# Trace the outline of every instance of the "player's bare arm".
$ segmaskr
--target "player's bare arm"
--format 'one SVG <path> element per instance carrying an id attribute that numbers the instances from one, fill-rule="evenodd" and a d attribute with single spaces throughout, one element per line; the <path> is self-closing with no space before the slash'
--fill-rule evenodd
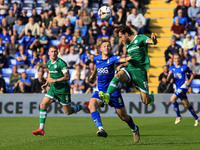
<path id="1" fill-rule="evenodd" d="M 187 80 L 185 84 L 188 86 L 189 86 L 192 81 L 193 80 L 195 76 L 194 73 L 189 74 L 191 75 L 188 81 Z"/>
<path id="2" fill-rule="evenodd" d="M 96 79 L 97 72 L 96 67 L 96 65 L 94 65 L 94 71 L 90 77 L 89 79 L 94 82 Z"/>
<path id="3" fill-rule="evenodd" d="M 172 74 L 172 70 L 170 70 L 168 76 L 167 77 L 167 81 L 169 81 Z"/>
<path id="4" fill-rule="evenodd" d="M 148 44 L 152 44 L 156 45 L 157 43 L 157 37 L 153 32 L 151 35 L 151 38 L 148 40 L 147 41 Z"/>
<path id="5" fill-rule="evenodd" d="M 124 67 L 128 66 L 128 62 L 126 62 L 121 64 L 116 68 L 117 70 L 118 71 L 123 67 Z"/>
<path id="6" fill-rule="evenodd" d="M 132 57 L 128 56 L 129 57 L 119 59 L 119 63 L 126 63 L 131 60 Z"/>
<path id="7" fill-rule="evenodd" d="M 70 78 L 70 76 L 68 72 L 66 72 L 63 77 L 56 79 L 50 78 L 52 77 L 48 77 L 47 80 L 49 83 L 52 83 L 64 81 L 68 81 Z"/>

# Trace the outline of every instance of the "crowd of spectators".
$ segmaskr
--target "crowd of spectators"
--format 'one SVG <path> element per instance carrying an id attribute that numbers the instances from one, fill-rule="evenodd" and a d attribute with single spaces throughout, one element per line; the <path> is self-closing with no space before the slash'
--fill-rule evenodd
<path id="1" fill-rule="evenodd" d="M 163 76 L 167 71 L 172 64 L 173 66 L 173 54 L 175 53 L 179 53 L 182 57 L 183 64 L 184 64 L 188 65 L 191 70 L 195 73 L 195 79 L 199 79 L 200 81 L 200 1 L 198 0 L 179 0 L 178 6 L 174 9 L 174 12 L 173 23 L 171 27 L 171 34 L 172 34 L 170 46 L 166 49 L 165 54 L 166 66 L 163 67 L 163 72 L 159 78 L 159 83 L 158 92 L 161 93 L 172 93 L 173 89 L 172 80 L 168 81 L 166 79 L 166 75 Z M 195 88 L 189 87 L 189 92 L 194 94 L 194 89 Z M 200 90 L 196 90 L 195 93 L 199 93 L 200 91 Z"/>
<path id="2" fill-rule="evenodd" d="M 96 87 L 96 82 L 92 82 L 88 79 L 94 70 L 94 65 L 93 60 L 94 56 L 100 54 L 100 46 L 103 39 L 110 40 L 114 55 L 126 56 L 126 50 L 125 45 L 116 34 L 115 29 L 118 26 L 127 24 L 136 34 L 145 33 L 146 21 L 142 13 L 143 1 L 135 0 L 61 0 L 57 1 L 43 0 L 0 0 L 0 71 L 2 71 L 2 76 L 4 70 L 10 68 L 11 72 L 9 77 L 1 76 L 0 79 L 0 93 L 4 93 L 8 90 L 15 93 L 43 93 L 47 91 L 42 91 L 41 87 L 47 77 L 48 71 L 46 64 L 48 60 L 48 47 L 55 44 L 58 48 L 59 52 L 58 56 L 67 63 L 71 77 L 69 82 L 72 88 L 71 93 L 91 93 Z M 112 16 L 108 21 L 104 21 L 99 18 L 97 12 L 102 5 L 108 5 L 112 10 Z M 130 91 L 128 87 L 122 84 L 122 92 Z M 37 70 L 31 77 L 27 70 Z"/>

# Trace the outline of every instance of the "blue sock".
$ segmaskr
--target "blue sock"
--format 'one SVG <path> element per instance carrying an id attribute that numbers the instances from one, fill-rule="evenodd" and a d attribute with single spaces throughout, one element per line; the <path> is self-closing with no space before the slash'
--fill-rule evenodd
<path id="1" fill-rule="evenodd" d="M 130 118 L 128 122 L 127 123 L 129 127 L 133 130 L 135 130 L 136 129 L 137 131 L 136 126 L 133 121 L 131 116 L 129 116 Z"/>
<path id="2" fill-rule="evenodd" d="M 191 105 L 188 109 L 192 115 L 195 119 L 196 121 L 198 118 L 198 117 L 195 112 L 192 106 Z"/>
<path id="3" fill-rule="evenodd" d="M 179 107 L 177 101 L 176 101 L 172 104 L 174 105 L 174 109 L 177 115 L 177 117 L 181 117 L 179 110 Z"/>
<path id="4" fill-rule="evenodd" d="M 102 127 L 103 127 L 102 124 L 99 112 L 97 111 L 93 112 L 92 111 L 91 116 L 92 118 L 97 127 L 97 128 Z"/>

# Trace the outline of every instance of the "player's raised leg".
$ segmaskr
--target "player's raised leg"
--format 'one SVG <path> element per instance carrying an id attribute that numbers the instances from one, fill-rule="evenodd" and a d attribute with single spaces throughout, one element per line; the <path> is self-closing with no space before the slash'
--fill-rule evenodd
<path id="1" fill-rule="evenodd" d="M 90 102 L 89 103 L 89 108 L 91 115 L 92 118 L 95 124 L 99 130 L 97 132 L 97 136 L 106 137 L 108 136 L 104 129 L 102 124 L 100 115 L 98 111 L 97 110 L 103 103 L 102 101 L 96 98 L 91 98 Z"/>
<path id="2" fill-rule="evenodd" d="M 128 82 L 129 80 L 129 78 L 127 74 L 122 70 L 120 70 L 115 76 L 112 80 L 109 85 L 106 93 L 104 93 L 101 91 L 99 92 L 99 96 L 103 101 L 105 104 L 108 104 L 110 99 L 110 95 L 112 95 L 112 94 L 118 87 L 118 83 L 121 82 Z"/>
<path id="3" fill-rule="evenodd" d="M 183 99 L 182 101 L 186 108 L 188 108 L 188 109 L 194 118 L 195 119 L 195 123 L 194 126 L 198 126 L 199 121 L 198 118 L 198 117 L 195 112 L 193 108 L 190 104 L 188 100 L 189 99 L 184 98 L 186 99 Z"/>
<path id="4" fill-rule="evenodd" d="M 174 107 L 174 109 L 176 113 L 177 116 L 175 120 L 175 124 L 176 124 L 180 123 L 181 119 L 182 119 L 180 114 L 179 107 L 177 101 L 178 97 L 174 94 L 173 94 L 170 99 Z"/>
<path id="5" fill-rule="evenodd" d="M 124 107 L 120 109 L 116 109 L 116 111 L 121 120 L 126 122 L 131 129 L 133 133 L 133 138 L 135 143 L 138 143 L 140 139 L 139 128 L 139 127 L 135 125 L 132 119 L 132 117 L 127 114 L 125 107 Z"/>
<path id="6" fill-rule="evenodd" d="M 40 105 L 40 123 L 39 128 L 31 132 L 35 135 L 44 135 L 45 133 L 44 131 L 45 121 L 47 117 L 47 109 L 49 106 L 53 101 L 53 100 L 48 97 L 44 97 L 43 100 Z"/>

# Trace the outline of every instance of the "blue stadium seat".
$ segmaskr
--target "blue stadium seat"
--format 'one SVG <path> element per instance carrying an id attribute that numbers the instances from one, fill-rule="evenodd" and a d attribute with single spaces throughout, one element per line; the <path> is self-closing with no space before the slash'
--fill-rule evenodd
<path id="1" fill-rule="evenodd" d="M 193 51 L 191 50 L 189 50 L 188 53 L 190 56 L 193 56 Z"/>
<path id="2" fill-rule="evenodd" d="M 33 7 L 33 3 L 23 3 L 22 8 L 23 9 L 32 9 Z"/>
<path id="3" fill-rule="evenodd" d="M 49 45 L 50 46 L 56 46 L 60 44 L 60 41 L 58 40 L 50 40 Z"/>
<path id="4" fill-rule="evenodd" d="M 72 72 L 76 70 L 74 69 L 68 69 L 70 75 L 71 77 Z"/>
<path id="5" fill-rule="evenodd" d="M 24 3 L 26 3 L 32 4 L 36 1 L 34 0 L 24 0 Z"/>
<path id="6" fill-rule="evenodd" d="M 177 44 L 182 47 L 183 42 L 181 41 L 176 41 L 176 45 Z"/>
<path id="7" fill-rule="evenodd" d="M 191 83 L 191 86 L 194 87 L 199 87 L 200 89 L 200 79 L 193 79 Z"/>
<path id="8" fill-rule="evenodd" d="M 4 79 L 7 86 L 8 86 L 10 82 L 9 77 L 3 77 L 3 79 Z"/>
<path id="9" fill-rule="evenodd" d="M 115 3 L 114 6 L 118 9 L 121 5 L 121 3 Z"/>
<path id="10" fill-rule="evenodd" d="M 98 9 L 99 8 L 99 4 L 94 2 L 93 2 L 89 4 L 89 7 L 93 9 L 93 8 L 97 8 Z"/>
<path id="11" fill-rule="evenodd" d="M 130 2 L 130 3 L 127 4 L 128 8 L 130 8 L 134 7 L 134 4 Z"/>
<path id="12" fill-rule="evenodd" d="M 11 0 L 11 2 L 12 4 L 16 2 L 19 4 L 21 3 L 21 0 Z"/>
<path id="13" fill-rule="evenodd" d="M 35 75 L 38 71 L 37 69 L 27 69 L 26 72 L 28 77 L 34 77 Z"/>
<path id="14" fill-rule="evenodd" d="M 192 88 L 192 92 L 197 94 L 200 93 L 200 88 Z"/>
<path id="15" fill-rule="evenodd" d="M 28 58 L 31 58 L 32 56 L 32 51 L 33 50 L 29 49 L 27 51 L 28 54 Z"/>
<path id="16" fill-rule="evenodd" d="M 17 71 L 18 73 L 22 73 L 26 71 L 24 68 L 18 68 Z"/>
<path id="17" fill-rule="evenodd" d="M 13 93 L 14 87 L 6 86 L 6 89 L 7 93 Z"/>
<path id="18" fill-rule="evenodd" d="M 1 71 L 1 73 L 3 77 L 10 77 L 8 76 L 12 73 L 12 69 L 10 68 L 3 68 Z"/>
<path id="19" fill-rule="evenodd" d="M 188 33 L 190 34 L 193 39 L 194 39 L 195 35 L 196 35 L 196 31 L 189 31 Z"/>
<path id="20" fill-rule="evenodd" d="M 45 0 L 37 0 L 37 3 L 41 3 L 44 4 L 45 2 Z"/>
<path id="21" fill-rule="evenodd" d="M 41 8 L 39 9 L 42 9 L 44 5 L 44 3 L 36 3 L 35 8 L 37 9 Z"/>
<path id="22" fill-rule="evenodd" d="M 36 8 L 37 14 L 40 15 L 42 11 L 42 8 Z"/>
<path id="23" fill-rule="evenodd" d="M 10 69 L 13 65 L 16 65 L 16 59 L 8 59 L 7 64 L 7 65 Z"/>

